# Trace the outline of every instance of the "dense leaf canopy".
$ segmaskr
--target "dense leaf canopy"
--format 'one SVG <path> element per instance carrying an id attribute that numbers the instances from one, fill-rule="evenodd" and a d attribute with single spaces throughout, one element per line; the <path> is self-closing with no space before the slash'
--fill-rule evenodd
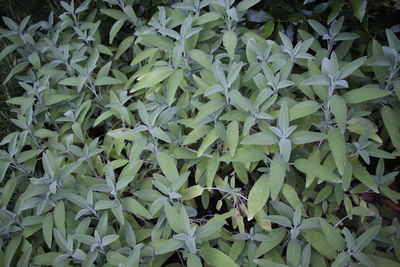
<path id="1" fill-rule="evenodd" d="M 257 0 L 196 0 L 172 1 L 89 0 L 72 2 L 60 2 L 60 12 L 50 13 L 48 19 L 36 23 L 27 16 L 19 21 L 3 16 L 4 29 L 0 29 L 3 46 L 0 59 L 12 66 L 2 80 L 4 86 L 11 85 L 21 92 L 8 99 L 13 127 L 0 143 L 0 266 L 190 266 L 289 266 L 293 267 L 354 266 L 400 266 L 399 183 L 400 121 L 397 116 L 400 111 L 400 44 L 395 27 L 378 34 L 378 40 L 364 34 L 368 31 L 368 5 L 367 0 L 297 1 L 292 5 L 282 1 L 274 7 Z M 287 20 L 282 20 L 283 12 L 291 13 Z"/>

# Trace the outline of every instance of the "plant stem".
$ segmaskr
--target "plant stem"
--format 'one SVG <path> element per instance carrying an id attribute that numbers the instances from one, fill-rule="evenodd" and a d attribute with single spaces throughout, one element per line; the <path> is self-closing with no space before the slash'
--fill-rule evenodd
<path id="1" fill-rule="evenodd" d="M 342 222 L 348 218 L 349 218 L 349 215 L 346 215 L 346 216 L 342 218 L 339 222 L 334 225 L 334 229 L 335 228 L 341 224 Z"/>
<path id="2" fill-rule="evenodd" d="M 400 66 L 396 67 L 392 68 L 392 69 L 386 81 L 386 85 L 384 89 L 385 90 L 389 90 L 391 86 L 393 83 L 393 81 L 392 81 L 395 76 L 400 69 Z"/>
<path id="3" fill-rule="evenodd" d="M 220 188 L 212 187 L 206 187 L 203 189 L 211 190 L 215 190 L 229 194 L 233 194 L 236 195 L 240 198 L 242 198 L 247 201 L 248 199 L 242 195 L 238 193 L 231 192 Z"/>
<path id="4" fill-rule="evenodd" d="M 100 177 L 95 170 L 91 162 L 90 163 L 90 159 L 87 159 L 87 161 L 89 166 L 96 178 L 100 178 Z"/>

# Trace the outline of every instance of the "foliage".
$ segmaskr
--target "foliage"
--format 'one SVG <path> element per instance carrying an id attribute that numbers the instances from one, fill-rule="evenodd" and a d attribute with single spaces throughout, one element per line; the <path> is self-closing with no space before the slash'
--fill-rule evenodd
<path id="1" fill-rule="evenodd" d="M 29 16 L 18 23 L 7 17 L 2 18 L 6 27 L 0 33 L 7 44 L 0 54 L 0 60 L 6 58 L 15 63 L 2 84 L 17 80 L 24 93 L 8 100 L 14 114 L 10 120 L 19 129 L 2 138 L 0 157 L 0 223 L 1 227 L 0 260 L 3 266 L 54 265 L 113 266 L 238 266 L 400 266 L 400 228 L 396 212 L 400 194 L 396 185 L 400 140 L 400 126 L 395 114 L 400 111 L 400 41 L 391 30 L 387 30 L 385 43 L 372 39 L 364 49 L 354 49 L 361 35 L 348 30 L 336 1 L 331 2 L 330 12 L 339 9 L 325 22 L 307 16 L 296 29 L 291 23 L 286 29 L 272 20 L 251 21 L 259 0 L 189 0 L 160 5 L 154 14 L 146 15 L 156 6 L 151 3 L 148 10 L 138 8 L 140 1 L 88 0 L 80 4 L 59 2 L 64 11 L 58 16 L 51 13 L 46 21 L 29 25 Z M 351 1 L 355 18 L 363 22 L 364 14 L 355 6 L 366 1 Z"/>

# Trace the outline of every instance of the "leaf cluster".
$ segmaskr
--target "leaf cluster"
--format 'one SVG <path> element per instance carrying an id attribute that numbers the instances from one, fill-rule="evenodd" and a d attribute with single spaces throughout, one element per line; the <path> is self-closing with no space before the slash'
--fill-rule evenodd
<path id="1" fill-rule="evenodd" d="M 288 30 L 269 26 L 276 37 L 268 39 L 264 27 L 247 28 L 248 18 L 260 0 L 184 0 L 161 6 L 147 19 L 134 0 L 86 0 L 79 4 L 60 1 L 63 11 L 60 15 L 50 14 L 48 20 L 32 24 L 28 16 L 18 23 L 7 17 L 2 18 L 7 28 L 0 29 L 0 36 L 7 44 L 0 53 L 0 59 L 11 59 L 14 65 L 2 83 L 17 82 L 24 93 L 7 101 L 13 107 L 10 121 L 18 128 L 0 140 L 0 261 L 2 266 L 54 265 L 59 266 L 225 266 L 400 266 L 400 225 L 395 213 L 400 196 L 397 188 L 400 145 L 400 124 L 396 116 L 400 111 L 400 41 L 391 30 L 387 30 L 385 44 L 373 39 L 361 54 L 352 50 L 353 42 L 359 38 L 358 34 L 344 31 L 344 18 L 337 13 L 324 24 L 312 19 L 303 22 L 308 31 L 299 29 L 295 36 Z M 370 196 L 379 196 L 380 202 L 371 200 Z M 356 11 L 356 3 L 364 1 L 350 1 Z M 355 15 L 362 21 L 361 10 Z"/>

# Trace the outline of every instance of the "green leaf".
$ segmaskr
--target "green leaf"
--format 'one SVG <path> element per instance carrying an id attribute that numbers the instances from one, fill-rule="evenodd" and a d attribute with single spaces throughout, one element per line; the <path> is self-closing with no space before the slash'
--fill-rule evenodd
<path id="1" fill-rule="evenodd" d="M 314 20 L 308 20 L 308 22 L 310 25 L 319 35 L 324 36 L 326 34 L 328 34 L 328 30 L 320 23 Z"/>
<path id="2" fill-rule="evenodd" d="M 17 162 L 20 163 L 26 162 L 27 161 L 34 157 L 35 157 L 43 151 L 41 150 L 29 150 L 22 152 L 18 157 L 18 158 Z"/>
<path id="3" fill-rule="evenodd" d="M 234 157 L 238 144 L 239 140 L 239 124 L 237 121 L 233 121 L 228 124 L 226 135 L 227 143 L 231 157 Z"/>
<path id="4" fill-rule="evenodd" d="M 340 174 L 343 175 L 346 163 L 346 144 L 344 135 L 341 133 L 339 129 L 335 128 L 331 128 L 328 133 L 328 140 L 329 146 L 337 168 Z"/>
<path id="5" fill-rule="evenodd" d="M 72 130 L 75 135 L 80 141 L 84 142 L 85 138 L 82 130 L 79 124 L 80 123 L 74 123 L 71 128 L 72 128 Z"/>
<path id="6" fill-rule="evenodd" d="M 107 263 L 111 264 L 113 266 L 117 266 L 121 263 L 126 261 L 127 259 L 127 257 L 119 253 L 114 251 L 111 251 L 107 253 Z"/>
<path id="7" fill-rule="evenodd" d="M 354 40 L 360 37 L 359 36 L 359 35 L 355 33 L 346 32 L 342 32 L 337 34 L 334 39 L 336 41 L 349 41 Z M 340 50 L 336 50 L 341 53 L 342 51 Z"/>
<path id="8" fill-rule="evenodd" d="M 131 90 L 131 92 L 135 92 L 141 89 L 151 87 L 156 85 L 160 83 L 171 75 L 174 71 L 172 68 L 168 67 L 160 67 L 151 72 L 145 74 L 139 82 L 135 84 L 135 85 Z"/>
<path id="9" fill-rule="evenodd" d="M 13 237 L 9 242 L 5 248 L 3 259 L 3 265 L 1 266 L 8 267 L 9 267 L 16 252 L 21 242 L 21 235 L 16 235 L 18 236 L 13 236 Z"/>
<path id="10" fill-rule="evenodd" d="M 116 60 L 126 51 L 131 47 L 135 39 L 135 37 L 133 36 L 128 36 L 122 41 L 118 47 L 118 48 L 114 57 L 115 61 Z"/>
<path id="11" fill-rule="evenodd" d="M 358 261 L 364 265 L 368 266 L 369 267 L 374 267 L 376 266 L 365 254 L 360 251 L 356 251 L 352 256 Z"/>
<path id="12" fill-rule="evenodd" d="M 398 267 L 400 266 L 398 262 L 398 260 L 389 259 L 386 257 L 378 257 L 374 255 L 369 254 L 365 254 L 367 255 L 369 259 L 371 259 L 376 266 L 377 267 Z"/>
<path id="13" fill-rule="evenodd" d="M 189 254 L 188 258 L 187 259 L 187 266 L 190 267 L 201 267 L 203 266 L 201 262 L 201 259 L 195 254 Z"/>
<path id="14" fill-rule="evenodd" d="M 320 106 L 317 102 L 311 100 L 307 100 L 298 103 L 290 108 L 289 113 L 290 121 L 305 117 L 310 115 L 314 113 L 319 110 Z"/>
<path id="15" fill-rule="evenodd" d="M 83 234 L 74 234 L 74 239 L 78 241 L 87 245 L 92 245 L 96 243 L 96 239 L 93 237 L 89 235 Z M 55 238 L 57 235 L 57 231 L 54 231 L 55 235 Z M 62 235 L 61 238 L 63 239 Z M 64 242 L 66 243 L 65 240 Z M 57 241 L 57 238 L 56 239 Z"/>
<path id="16" fill-rule="evenodd" d="M 240 92 L 237 90 L 233 90 L 229 92 L 231 93 L 229 94 L 233 104 L 239 107 L 243 110 L 245 111 L 249 111 L 251 107 L 247 101 L 246 103 L 246 98 L 242 96 Z M 223 74 L 222 76 L 224 77 Z M 224 78 L 223 79 L 224 81 Z"/>
<path id="17" fill-rule="evenodd" d="M 109 85 L 121 84 L 123 82 L 119 80 L 111 77 L 101 77 L 97 79 L 96 78 L 95 84 L 96 86 Z"/>
<path id="18" fill-rule="evenodd" d="M 260 2 L 262 0 L 244 0 L 240 2 L 239 3 L 236 7 L 237 12 L 242 12 L 246 11 L 252 7 L 253 6 Z"/>
<path id="19" fill-rule="evenodd" d="M 157 157 L 157 159 L 160 165 L 160 167 L 163 172 L 165 176 L 171 178 L 172 180 L 177 179 L 178 176 L 179 178 L 179 174 L 177 169 L 176 164 L 173 158 L 169 155 L 165 153 L 160 153 Z"/>
<path id="20" fill-rule="evenodd" d="M 27 245 L 27 248 L 26 246 L 25 250 L 19 258 L 18 263 L 17 261 L 17 266 L 29 266 L 29 263 L 31 259 L 32 249 L 32 245 Z"/>
<path id="21" fill-rule="evenodd" d="M 201 247 L 200 255 L 209 265 L 217 267 L 217 266 L 221 266 L 240 267 L 234 261 L 225 254 L 219 250 L 211 247 L 203 247 L 202 249 Z"/>
<path id="22" fill-rule="evenodd" d="M 299 159 L 295 161 L 295 167 L 300 171 L 309 175 L 312 175 L 324 180 L 334 183 L 341 183 L 341 181 L 339 177 L 338 177 L 328 168 L 315 162 L 308 159 Z"/>
<path id="23" fill-rule="evenodd" d="M 391 47 L 397 51 L 399 51 L 400 49 L 400 41 L 396 36 L 394 32 L 389 29 L 386 29 L 386 34 L 389 45 Z"/>
<path id="24" fill-rule="evenodd" d="M 210 12 L 204 13 L 204 14 L 200 16 L 193 20 L 193 25 L 201 25 L 206 24 L 213 21 L 217 20 L 222 17 L 221 16 L 219 13 L 210 11 L 212 12 Z"/>
<path id="25" fill-rule="evenodd" d="M 102 236 L 102 240 L 101 242 L 102 246 L 106 246 L 116 241 L 119 237 L 119 235 L 107 235 L 103 237 Z"/>
<path id="26" fill-rule="evenodd" d="M 119 206 L 118 202 L 111 200 L 100 200 L 96 202 L 94 209 L 97 210 L 115 209 L 116 208 Z"/>
<path id="27" fill-rule="evenodd" d="M 159 139 L 167 143 L 171 143 L 171 140 L 167 133 L 160 128 L 158 127 L 154 127 L 149 131 L 151 135 L 155 138 Z"/>
<path id="28" fill-rule="evenodd" d="M 134 214 L 142 217 L 149 218 L 149 219 L 153 217 L 147 209 L 141 204 L 136 200 L 133 198 L 124 198 L 123 201 L 123 205 L 125 208 L 125 209 Z"/>
<path id="29" fill-rule="evenodd" d="M 77 86 L 79 85 L 81 81 L 80 77 L 69 77 L 64 79 L 60 81 L 59 80 L 59 84 L 69 86 Z"/>
<path id="30" fill-rule="evenodd" d="M 33 258 L 32 263 L 35 265 L 40 265 L 40 266 L 44 265 L 48 265 L 52 266 L 53 265 L 56 258 L 61 255 L 61 253 L 55 252 L 50 252 L 46 253 L 43 253 L 38 255 Z"/>
<path id="31" fill-rule="evenodd" d="M 290 139 L 282 138 L 279 142 L 279 148 L 281 155 L 285 162 L 289 162 L 290 157 L 292 149 L 292 144 Z"/>
<path id="32" fill-rule="evenodd" d="M 316 142 L 324 140 L 326 137 L 326 135 L 321 133 L 316 132 L 304 131 L 296 131 L 289 137 L 292 143 L 295 144 L 304 144 Z"/>
<path id="33" fill-rule="evenodd" d="M 160 255 L 165 254 L 170 252 L 175 251 L 182 247 L 183 243 L 184 242 L 174 239 L 167 239 L 169 240 L 163 239 L 157 239 L 159 240 L 152 241 L 149 245 L 154 248 L 155 253 L 156 255 Z"/>
<path id="34" fill-rule="evenodd" d="M 256 257 L 259 257 L 263 255 L 271 250 L 275 247 L 279 245 L 284 239 L 286 235 L 286 229 L 282 228 L 275 228 L 277 229 L 272 229 L 272 230 L 268 235 L 268 240 L 261 242 L 255 253 Z"/>
<path id="35" fill-rule="evenodd" d="M 162 50 L 172 51 L 175 46 L 174 42 L 172 42 L 169 38 L 157 35 L 151 34 L 148 34 L 144 35 L 140 35 L 140 37 L 145 43 L 149 45 L 154 46 Z"/>
<path id="36" fill-rule="evenodd" d="M 205 224 L 200 226 L 198 229 L 197 234 L 197 238 L 201 239 L 199 240 L 206 239 L 221 230 L 221 229 L 225 224 L 226 223 L 224 219 L 215 217 L 214 219 L 209 221 Z"/>
<path id="37" fill-rule="evenodd" d="M 32 65 L 35 69 L 39 69 L 41 67 L 40 64 L 40 60 L 39 56 L 37 52 L 34 52 L 28 56 L 28 60 Z M 26 33 L 22 35 L 21 39 L 22 39 L 27 42 L 31 44 L 35 43 L 32 37 L 29 33 Z M 21 25 L 23 23 L 22 21 Z"/>
<path id="38" fill-rule="evenodd" d="M 53 218 L 51 213 L 48 213 L 44 218 L 42 225 L 42 231 L 44 239 L 48 247 L 49 248 L 51 249 L 52 242 L 53 224 Z"/>
<path id="39" fill-rule="evenodd" d="M 195 118 L 196 123 L 198 123 L 205 118 L 218 110 L 222 108 L 222 103 L 224 102 L 217 100 L 212 100 L 214 101 L 210 101 L 203 105 L 197 114 L 197 115 Z"/>
<path id="40" fill-rule="evenodd" d="M 110 30 L 109 37 L 109 43 L 110 45 L 113 41 L 115 37 L 122 27 L 125 22 L 126 19 L 124 18 L 120 18 L 122 19 L 118 19 L 113 25 Z"/>
<path id="41" fill-rule="evenodd" d="M 264 24 L 263 28 L 262 29 L 262 37 L 267 38 L 271 36 L 274 31 L 275 27 L 275 23 L 273 19 L 270 20 Z"/>
<path id="42" fill-rule="evenodd" d="M 374 216 L 375 214 L 376 213 L 372 210 L 366 207 L 353 207 L 351 211 L 352 216 L 353 215 L 360 216 Z"/>
<path id="43" fill-rule="evenodd" d="M 227 160 L 229 161 L 246 163 L 249 162 L 257 162 L 266 158 L 264 154 L 261 150 L 257 149 L 254 148 L 256 147 L 241 147 L 236 150 L 236 155 L 232 158 L 231 159 L 230 155 L 228 159 L 220 159 L 223 160 Z"/>
<path id="44" fill-rule="evenodd" d="M 334 189 L 332 185 L 328 184 L 327 184 L 319 191 L 314 200 L 314 204 L 319 204 L 323 201 L 327 199 L 331 194 L 333 190 Z"/>
<path id="45" fill-rule="evenodd" d="M 188 52 L 189 56 L 195 61 L 207 69 L 210 70 L 212 69 L 212 62 L 211 58 L 213 58 L 202 51 L 202 50 L 195 49 Z"/>
<path id="46" fill-rule="evenodd" d="M 272 222 L 280 225 L 286 227 L 292 227 L 292 223 L 291 220 L 284 216 L 278 215 L 269 215 L 265 217 L 268 220 Z"/>
<path id="47" fill-rule="evenodd" d="M 13 177 L 7 181 L 5 185 L 2 189 L 3 190 L 1 195 L 0 198 L 0 204 L 2 207 L 6 207 L 11 198 L 15 192 L 14 191 L 17 185 L 17 181 L 18 181 L 17 177 Z"/>
<path id="48" fill-rule="evenodd" d="M 287 248 L 287 255 L 286 253 L 287 263 L 291 266 L 298 266 L 301 256 L 301 246 L 298 240 L 294 239 L 293 239 L 289 241 Z"/>
<path id="49" fill-rule="evenodd" d="M 327 21 L 329 25 L 338 15 L 342 9 L 342 8 L 344 4 L 344 0 L 335 0 L 331 3 L 330 8 L 331 6 L 331 11 L 329 15 L 328 14 L 328 19 Z"/>
<path id="50" fill-rule="evenodd" d="M 366 12 L 367 6 L 367 0 L 350 0 L 350 3 L 352 7 L 354 16 L 355 16 L 361 23 L 363 19 Z"/>
<path id="51" fill-rule="evenodd" d="M 7 76 L 4 80 L 2 84 L 4 85 L 9 82 L 9 80 L 17 74 L 23 71 L 29 64 L 28 62 L 22 62 L 14 66 Z"/>
<path id="52" fill-rule="evenodd" d="M 343 66 L 340 70 L 340 74 L 338 79 L 343 79 L 349 76 L 350 75 L 362 65 L 366 62 L 367 58 L 368 57 L 362 57 L 350 62 Z"/>
<path id="53" fill-rule="evenodd" d="M 169 77 L 167 85 L 167 101 L 170 106 L 174 102 L 174 98 L 177 90 L 180 84 L 183 79 L 183 71 L 180 69 L 177 70 L 176 69 L 170 77 Z"/>
<path id="54" fill-rule="evenodd" d="M 286 164 L 284 160 L 279 157 L 274 157 L 273 161 L 272 161 L 270 174 L 271 186 L 270 193 L 271 191 L 271 198 L 272 200 L 276 200 L 282 188 L 284 182 L 286 170 Z"/>
<path id="55" fill-rule="evenodd" d="M 53 215 L 55 225 L 58 230 L 64 237 L 66 236 L 65 221 L 65 207 L 64 202 L 60 201 L 59 201 L 56 206 L 54 210 Z"/>
<path id="56" fill-rule="evenodd" d="M 351 258 L 349 254 L 345 251 L 341 253 L 336 257 L 336 258 L 334 262 L 333 262 L 331 266 L 334 267 L 340 267 L 344 266 L 349 262 L 351 261 Z"/>
<path id="57" fill-rule="evenodd" d="M 268 178 L 266 175 L 262 175 L 255 183 L 251 189 L 248 198 L 248 212 L 247 217 L 248 215 L 248 220 L 250 220 L 264 207 L 267 202 L 269 196 L 269 192 L 271 187 L 271 183 L 270 183 Z"/>
<path id="58" fill-rule="evenodd" d="M 123 13 L 122 11 L 115 9 L 100 9 L 101 13 L 106 14 L 106 15 L 111 17 L 116 20 L 120 19 L 124 17 L 125 17 L 124 11 Z"/>
<path id="59" fill-rule="evenodd" d="M 373 226 L 367 230 L 361 235 L 356 239 L 356 243 L 359 250 L 361 251 L 370 244 L 375 237 L 379 232 L 381 229 L 381 225 L 376 225 L 374 226 Z"/>
<path id="60" fill-rule="evenodd" d="M 199 185 L 195 185 L 190 187 L 189 187 L 185 189 L 184 190 L 182 193 L 182 199 L 183 201 L 192 199 L 196 197 L 201 196 L 204 190 L 204 188 Z"/>
<path id="61" fill-rule="evenodd" d="M 375 192 L 378 193 L 379 191 L 377 187 L 376 183 L 367 170 L 357 159 L 358 158 L 352 158 L 351 161 L 352 168 L 354 177 L 356 178 L 362 183 Z"/>
<path id="62" fill-rule="evenodd" d="M 336 120 L 336 122 L 342 134 L 344 134 L 346 129 L 347 119 L 347 106 L 343 98 L 342 97 L 337 95 L 334 95 L 330 97 L 330 99 L 332 112 Z"/>
<path id="63" fill-rule="evenodd" d="M 211 187 L 213 183 L 215 176 L 218 170 L 219 164 L 219 156 L 218 152 L 214 152 L 212 157 L 209 158 L 208 161 L 206 172 L 206 185 L 207 187 Z"/>
<path id="64" fill-rule="evenodd" d="M 306 79 L 301 82 L 301 85 L 309 85 L 320 86 L 329 85 L 330 83 L 330 81 L 328 77 L 324 75 L 314 75 Z"/>
<path id="65" fill-rule="evenodd" d="M 113 112 L 111 110 L 107 111 L 106 111 L 100 114 L 102 115 L 98 116 L 93 124 L 93 127 L 95 127 L 99 125 L 100 123 L 109 118 L 112 116 L 113 116 Z"/>
<path id="66" fill-rule="evenodd" d="M 135 65 L 149 58 L 150 58 L 156 54 L 159 50 L 158 48 L 147 48 L 136 55 L 131 62 L 130 65 Z"/>
<path id="67" fill-rule="evenodd" d="M 169 225 L 173 231 L 177 233 L 181 233 L 184 232 L 181 225 L 180 220 L 180 215 L 178 211 L 175 207 L 170 205 L 169 203 L 165 202 L 164 205 L 165 212 L 168 222 Z"/>
<path id="68" fill-rule="evenodd" d="M 289 126 L 289 114 L 287 101 L 283 101 L 281 104 L 281 107 L 279 113 L 278 119 L 278 123 L 277 123 L 280 130 L 284 132 Z"/>
<path id="69" fill-rule="evenodd" d="M 379 89 L 374 87 L 368 86 L 364 86 L 364 87 L 356 89 L 346 92 L 343 96 L 343 98 L 347 104 L 357 104 L 368 101 L 388 96 L 391 94 L 390 91 L 387 91 Z"/>
<path id="70" fill-rule="evenodd" d="M 116 139 L 128 140 L 132 141 L 136 141 L 139 139 L 140 139 L 138 135 L 134 133 L 131 129 L 125 129 L 121 128 L 123 129 L 118 129 L 108 132 L 108 135 Z"/>
<path id="71" fill-rule="evenodd" d="M 272 133 L 268 132 L 261 132 L 245 137 L 241 142 L 242 145 L 271 145 L 276 144 L 278 143 L 278 139 L 277 136 Z"/>
<path id="72" fill-rule="evenodd" d="M 113 53 L 107 46 L 99 44 L 96 47 L 97 50 L 98 48 L 99 53 L 104 54 L 109 56 L 113 56 Z"/>
<path id="73" fill-rule="evenodd" d="M 318 252 L 324 256 L 330 259 L 336 258 L 336 254 L 335 250 L 331 247 L 327 239 L 323 233 L 319 231 L 314 229 L 309 229 L 311 230 L 302 230 L 301 233 L 302 235 L 309 244 Z"/>
<path id="74" fill-rule="evenodd" d="M 130 171 L 130 176 L 126 176 L 122 177 L 120 176 L 116 185 L 116 189 L 119 190 L 123 189 L 126 186 L 133 181 L 134 177 L 134 173 L 131 173 Z M 135 168 L 138 170 L 140 168 L 141 164 L 137 164 L 138 167 Z M 129 170 L 132 171 L 133 168 Z"/>
<path id="75" fill-rule="evenodd" d="M 341 235 L 333 226 L 328 223 L 325 219 L 319 218 L 321 228 L 327 240 L 331 247 L 338 251 L 340 251 L 344 250 L 346 246 L 344 238 Z"/>
<path id="76" fill-rule="evenodd" d="M 11 162 L 7 161 L 9 162 L 0 162 L 0 182 L 2 182 L 5 176 L 7 170 Z"/>
<path id="77" fill-rule="evenodd" d="M 383 122 L 392 142 L 392 144 L 395 148 L 400 149 L 400 125 L 399 120 L 396 115 L 394 110 L 392 109 L 388 106 L 384 106 L 381 111 L 381 115 L 383 120 Z"/>
<path id="78" fill-rule="evenodd" d="M 71 98 L 71 96 L 69 95 L 58 94 L 54 94 L 47 97 L 45 99 L 45 105 L 47 106 L 56 104 L 64 101 Z"/>
<path id="79" fill-rule="evenodd" d="M 192 144 L 196 142 L 201 138 L 205 136 L 206 134 L 210 132 L 211 128 L 210 126 L 203 124 L 205 125 L 201 125 L 195 128 L 186 136 L 184 140 L 183 145 L 187 145 Z"/>
<path id="80" fill-rule="evenodd" d="M 235 55 L 235 51 L 237 44 L 237 37 L 235 32 L 230 31 L 226 31 L 223 36 L 223 44 L 230 58 L 233 59 L 234 55 Z"/>
<path id="81" fill-rule="evenodd" d="M 148 112 L 146 108 L 143 103 L 139 100 L 137 103 L 137 107 L 139 114 L 139 116 L 143 123 L 148 126 L 152 126 L 152 123 L 150 121 L 150 117 Z"/>
<path id="82" fill-rule="evenodd" d="M 287 201 L 292 207 L 292 208 L 296 209 L 303 205 L 299 198 L 295 189 L 295 188 L 290 185 L 285 183 L 282 188 L 282 193 L 284 197 L 285 197 Z"/>
<path id="83" fill-rule="evenodd" d="M 13 45 L 9 45 L 3 48 L 0 53 L 0 61 L 9 54 L 11 53 L 18 48 L 18 45 L 16 44 L 11 44 Z"/>
<path id="84" fill-rule="evenodd" d="M 203 155 L 207 148 L 213 144 L 218 138 L 218 134 L 216 133 L 215 129 L 212 129 L 204 138 L 202 143 L 197 152 L 197 156 L 200 157 Z"/>

